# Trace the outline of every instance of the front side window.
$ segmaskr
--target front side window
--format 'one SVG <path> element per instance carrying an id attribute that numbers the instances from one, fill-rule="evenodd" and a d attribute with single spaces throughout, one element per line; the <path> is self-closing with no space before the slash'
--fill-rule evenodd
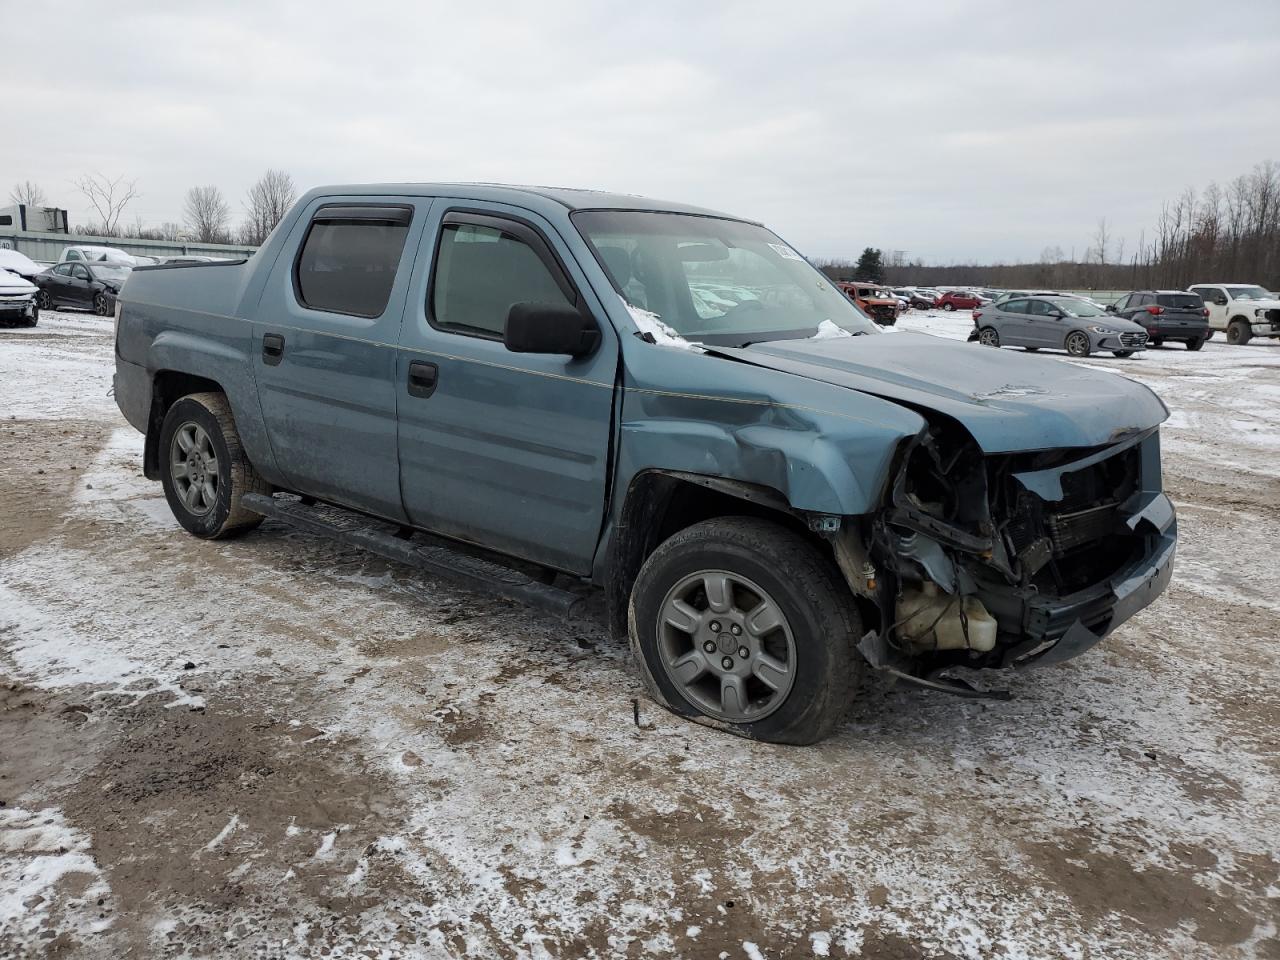
<path id="1" fill-rule="evenodd" d="M 445 224 L 442 229 L 431 292 L 431 323 L 438 328 L 481 337 L 499 338 L 503 335 L 508 314 L 513 304 L 525 302 L 564 305 L 573 305 L 537 251 L 513 233 L 494 226 L 463 222 Z"/>
<path id="2" fill-rule="evenodd" d="M 72 276 L 77 279 L 84 280 L 89 280 L 90 278 L 88 271 L 82 265 L 76 264 L 72 269 Z"/>
<path id="3" fill-rule="evenodd" d="M 663 212 L 587 210 L 571 214 L 573 222 L 605 268 L 622 298 L 631 306 L 651 312 L 686 339 L 717 345 L 740 346 L 760 341 L 811 338 L 825 319 L 853 333 L 876 333 L 879 329 L 828 279 L 770 231 L 757 225 L 713 217 Z"/>
<path id="4" fill-rule="evenodd" d="M 313 309 L 367 318 L 376 318 L 385 312 L 407 235 L 410 211 L 406 208 L 351 207 L 321 208 L 313 219 L 295 267 L 295 290 L 300 303 Z"/>
<path id="5" fill-rule="evenodd" d="M 1008 301 L 999 307 L 1002 312 L 1018 314 L 1026 314 L 1029 301 L 1022 299 L 1017 299 Z"/>

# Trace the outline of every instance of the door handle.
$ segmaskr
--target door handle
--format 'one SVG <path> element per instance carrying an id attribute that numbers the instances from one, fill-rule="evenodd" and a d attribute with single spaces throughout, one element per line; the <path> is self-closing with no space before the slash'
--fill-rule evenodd
<path id="1" fill-rule="evenodd" d="M 407 388 L 411 396 L 426 398 L 431 396 L 436 388 L 438 381 L 438 366 L 434 363 L 423 361 L 413 361 L 409 363 Z"/>
<path id="2" fill-rule="evenodd" d="M 262 359 L 268 365 L 278 365 L 283 358 L 284 346 L 285 341 L 282 335 L 269 333 L 263 335 L 262 346 Z"/>

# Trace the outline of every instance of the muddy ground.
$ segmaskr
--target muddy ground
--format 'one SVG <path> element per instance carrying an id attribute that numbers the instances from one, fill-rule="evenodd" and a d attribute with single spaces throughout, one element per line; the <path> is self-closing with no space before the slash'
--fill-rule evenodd
<path id="1" fill-rule="evenodd" d="M 123 423 L 110 397 L 110 321 L 48 313 L 37 330 L 0 330 L 0 957 L 750 957 L 979 958 L 1280 957 L 1280 668 L 1280 563 L 1280 344 L 1152 350 L 1132 360 L 1089 360 L 1154 386 L 1173 412 L 1165 434 L 1165 478 L 1179 509 L 1182 537 L 1176 578 L 1167 595 L 1079 661 L 1005 678 L 1011 702 L 973 702 L 867 682 L 839 734 L 815 748 L 784 748 L 741 741 L 669 716 L 644 698 L 626 654 L 595 619 L 570 627 L 520 607 L 468 593 L 270 523 L 236 542 L 204 543 L 183 534 L 139 469 L 141 439 Z M 922 316 L 903 325 L 963 336 L 965 319 Z"/>

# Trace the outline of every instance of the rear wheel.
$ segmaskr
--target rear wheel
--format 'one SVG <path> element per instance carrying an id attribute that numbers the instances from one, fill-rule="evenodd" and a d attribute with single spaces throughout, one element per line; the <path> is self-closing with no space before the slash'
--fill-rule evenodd
<path id="1" fill-rule="evenodd" d="M 1154 347 L 1161 347 L 1164 342 L 1164 337 L 1153 337 L 1150 342 L 1150 345 Z"/>
<path id="2" fill-rule="evenodd" d="M 1193 339 L 1186 342 L 1186 348 L 1190 351 L 1199 351 L 1202 347 L 1205 339 Z"/>
<path id="3" fill-rule="evenodd" d="M 175 517 L 186 530 L 196 536 L 208 539 L 230 537 L 245 532 L 261 523 L 262 517 L 243 508 L 240 503 L 244 494 L 252 492 L 269 493 L 271 488 L 257 474 L 243 450 L 226 397 L 220 393 L 207 392 L 184 396 L 170 407 L 164 418 L 159 439 L 162 483 L 167 500 Z"/>
<path id="4" fill-rule="evenodd" d="M 1086 357 L 1090 355 L 1091 351 L 1091 344 L 1089 338 L 1082 332 L 1076 331 L 1069 334 L 1065 341 L 1065 348 L 1070 355 L 1080 357 Z"/>
<path id="5" fill-rule="evenodd" d="M 955 310 L 955 306 L 951 302 L 943 303 L 943 310 L 950 312 Z"/>
<path id="6" fill-rule="evenodd" d="M 1248 343 L 1253 335 L 1249 323 L 1245 320 L 1237 318 L 1231 321 L 1227 329 L 1226 339 L 1229 343 L 1237 345 L 1243 345 Z"/>
<path id="7" fill-rule="evenodd" d="M 854 649 L 861 623 L 847 587 L 832 563 L 801 535 L 771 521 L 741 517 L 707 520 L 671 536 L 647 559 L 634 585 L 629 610 L 629 639 L 648 691 L 673 712 L 746 737 L 778 743 L 809 744 L 829 735 L 849 707 L 859 665 Z"/>
<path id="8" fill-rule="evenodd" d="M 983 327 L 979 332 L 979 341 L 981 345 L 999 348 L 1001 344 L 998 331 L 991 327 Z"/>
<path id="9" fill-rule="evenodd" d="M 38 307 L 43 310 L 47 310 L 52 309 L 53 305 L 51 296 L 48 291 L 44 289 L 40 289 L 37 295 L 36 302 Z"/>

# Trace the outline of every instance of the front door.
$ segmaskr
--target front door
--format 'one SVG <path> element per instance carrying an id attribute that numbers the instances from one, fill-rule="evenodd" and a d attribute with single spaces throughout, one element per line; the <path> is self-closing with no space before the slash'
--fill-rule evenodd
<path id="1" fill-rule="evenodd" d="M 1062 317 L 1058 308 L 1048 301 L 1040 299 L 1027 300 L 1027 313 L 1026 336 L 1029 346 L 1062 348 L 1069 329 Z"/>
<path id="2" fill-rule="evenodd" d="M 251 355 L 262 412 L 276 464 L 293 490 L 396 520 L 403 521 L 397 448 L 396 345 L 429 198 L 318 197 L 296 222 L 284 253 L 273 266 L 256 314 Z"/>
<path id="3" fill-rule="evenodd" d="M 413 524 L 575 574 L 589 573 L 604 517 L 618 352 L 616 336 L 568 248 L 549 223 L 531 212 L 501 204 L 439 200 L 427 230 L 435 243 L 420 258 L 405 318 L 397 373 L 400 475 L 406 512 Z M 502 340 L 508 309 L 517 302 L 570 303 L 595 317 L 602 334 L 600 347 L 587 358 L 510 352 Z"/>

